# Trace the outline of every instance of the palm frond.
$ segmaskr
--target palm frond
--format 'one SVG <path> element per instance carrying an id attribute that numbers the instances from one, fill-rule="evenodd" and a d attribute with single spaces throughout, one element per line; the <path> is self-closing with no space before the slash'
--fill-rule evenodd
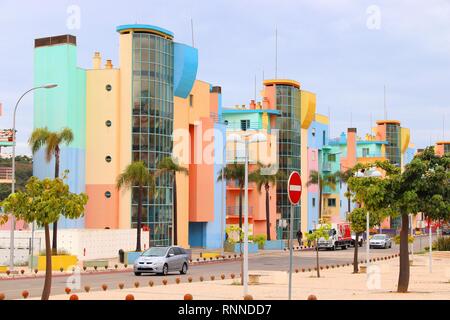
<path id="1" fill-rule="evenodd" d="M 35 154 L 40 148 L 46 144 L 47 138 L 49 134 L 49 130 L 45 127 L 46 128 L 38 128 L 34 129 L 28 141 L 28 143 L 32 150 L 32 153 Z"/>

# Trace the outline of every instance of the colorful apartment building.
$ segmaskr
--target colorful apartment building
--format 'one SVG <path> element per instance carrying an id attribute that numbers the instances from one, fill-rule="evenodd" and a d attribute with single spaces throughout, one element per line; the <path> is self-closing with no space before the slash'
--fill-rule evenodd
<path id="1" fill-rule="evenodd" d="M 437 155 L 441 155 L 441 156 L 445 154 L 450 152 L 450 141 L 437 141 L 435 147 L 435 152 Z"/>
<path id="2" fill-rule="evenodd" d="M 119 36 L 119 67 L 114 67 L 111 60 L 107 60 L 103 68 L 101 54 L 96 51 L 91 69 L 82 69 L 77 66 L 77 54 L 76 37 L 69 35 L 45 38 L 35 40 L 35 84 L 55 83 L 59 86 L 54 90 L 35 92 L 34 128 L 46 127 L 54 131 L 68 126 L 74 133 L 75 141 L 61 150 L 61 171 L 69 170 L 68 184 L 73 192 L 87 192 L 89 200 L 84 218 L 73 221 L 63 220 L 58 223 L 61 228 L 127 229 L 136 227 L 137 199 L 135 190 L 117 190 L 116 185 L 117 176 L 133 161 L 142 161 L 154 172 L 160 160 L 171 155 L 182 165 L 189 169 L 189 175 L 177 174 L 178 217 L 176 222 L 178 244 L 219 248 L 222 220 L 220 203 L 224 203 L 222 185 L 216 182 L 216 174 L 223 165 L 224 126 L 217 121 L 217 115 L 221 113 L 221 88 L 196 79 L 198 60 L 197 49 L 174 41 L 174 34 L 166 29 L 149 25 L 136 24 L 119 26 L 116 30 Z M 156 193 L 152 198 L 147 190 L 144 196 L 143 215 L 143 226 L 150 231 L 150 245 L 165 245 L 173 243 L 173 188 L 171 176 L 167 173 L 156 178 Z M 53 176 L 54 165 L 45 161 L 44 153 L 41 149 L 34 157 L 34 174 L 40 178 Z M 211 155 L 206 162 L 196 150 L 202 149 L 207 143 L 210 147 Z"/>

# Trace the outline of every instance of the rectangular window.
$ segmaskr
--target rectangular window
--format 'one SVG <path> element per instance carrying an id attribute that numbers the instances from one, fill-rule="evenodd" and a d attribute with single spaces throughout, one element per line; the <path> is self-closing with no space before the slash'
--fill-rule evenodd
<path id="1" fill-rule="evenodd" d="M 192 107 L 193 107 L 194 101 L 194 97 L 191 93 L 191 95 L 189 95 L 189 106 Z"/>
<path id="2" fill-rule="evenodd" d="M 312 198 L 312 206 L 315 207 L 316 203 L 316 199 L 314 198 Z"/>
<path id="3" fill-rule="evenodd" d="M 330 198 L 326 200 L 328 200 L 328 207 L 336 207 L 336 199 L 334 198 Z"/>
<path id="4" fill-rule="evenodd" d="M 316 161 L 316 152 L 314 151 L 312 151 L 312 161 Z"/>
<path id="5" fill-rule="evenodd" d="M 322 136 L 323 140 L 323 145 L 326 145 L 326 131 L 323 131 L 323 138 Z"/>
<path id="6" fill-rule="evenodd" d="M 336 154 L 329 154 L 328 157 L 328 161 L 331 162 L 335 162 L 336 160 Z"/>
<path id="7" fill-rule="evenodd" d="M 369 156 L 370 152 L 370 149 L 368 148 L 363 148 L 362 151 L 363 157 L 365 157 Z"/>
<path id="8" fill-rule="evenodd" d="M 250 126 L 250 120 L 241 120 L 241 129 L 242 131 L 246 131 Z"/>

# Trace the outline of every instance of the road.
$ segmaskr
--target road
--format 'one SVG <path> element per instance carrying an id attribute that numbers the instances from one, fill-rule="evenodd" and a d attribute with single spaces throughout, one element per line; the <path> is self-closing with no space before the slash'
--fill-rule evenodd
<path id="1" fill-rule="evenodd" d="M 138 277 L 131 272 L 92 273 L 90 274 L 84 274 L 80 276 L 80 289 L 73 290 L 74 293 L 84 290 L 84 286 L 90 286 L 91 290 L 102 290 L 101 286 L 106 283 L 109 289 L 117 289 L 119 283 L 123 283 L 127 287 L 132 287 L 137 280 L 141 286 L 148 286 L 148 281 L 153 281 L 155 285 L 162 285 L 163 277 L 155 275 L 145 275 Z M 167 277 L 169 283 L 174 283 L 176 278 L 180 278 L 182 282 L 188 282 L 188 277 L 192 277 L 194 281 L 199 281 L 201 275 L 207 281 L 212 275 L 218 280 L 223 273 L 228 279 L 231 273 L 239 276 L 241 264 L 239 260 L 234 261 L 191 266 L 187 275 L 171 274 Z M 42 278 L 30 279 L 4 280 L 0 281 L 0 293 L 4 293 L 7 299 L 14 299 L 21 298 L 21 291 L 26 290 L 30 293 L 30 297 L 38 297 L 41 295 L 44 279 Z M 249 257 L 249 270 L 262 270 L 273 271 L 288 270 L 289 266 L 289 252 L 285 251 L 273 252 L 253 255 Z M 320 251 L 320 265 L 333 265 L 353 262 L 354 249 L 350 248 L 346 250 L 328 251 Z M 316 260 L 314 251 L 304 251 L 300 252 L 296 251 L 294 254 L 294 268 L 311 268 L 315 267 Z M 62 294 L 68 285 L 68 276 L 59 276 L 53 277 L 52 284 L 52 294 Z M 399 250 L 397 245 L 393 244 L 392 249 L 371 249 L 370 254 L 372 258 L 396 254 Z M 428 245 L 427 237 L 416 238 L 414 251 L 418 251 Z M 359 247 L 359 260 L 365 259 L 365 247 Z"/>

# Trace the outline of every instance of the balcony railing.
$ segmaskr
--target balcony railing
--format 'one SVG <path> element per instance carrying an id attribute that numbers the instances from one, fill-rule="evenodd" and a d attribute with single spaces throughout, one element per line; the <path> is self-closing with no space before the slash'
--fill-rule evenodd
<path id="1" fill-rule="evenodd" d="M 239 216 L 239 206 L 227 206 L 226 214 L 229 216 Z M 253 214 L 253 206 L 249 206 L 248 209 L 249 216 Z M 242 216 L 244 216 L 244 208 L 242 208 Z"/>
<path id="2" fill-rule="evenodd" d="M 229 121 L 225 120 L 224 122 L 227 130 L 239 130 L 237 131 L 244 130 L 258 130 L 262 129 L 262 123 L 259 121 L 249 121 L 249 123 L 244 124 L 239 121 Z"/>
<path id="3" fill-rule="evenodd" d="M 324 162 L 322 165 L 322 170 L 325 171 L 331 171 L 331 163 L 329 162 Z"/>
<path id="4" fill-rule="evenodd" d="M 379 158 L 384 156 L 380 153 L 382 152 L 378 152 L 368 153 L 358 152 L 357 155 L 358 158 Z"/>
<path id="5" fill-rule="evenodd" d="M 10 167 L 0 167 L 0 180 L 3 181 L 12 181 L 12 168 Z"/>

